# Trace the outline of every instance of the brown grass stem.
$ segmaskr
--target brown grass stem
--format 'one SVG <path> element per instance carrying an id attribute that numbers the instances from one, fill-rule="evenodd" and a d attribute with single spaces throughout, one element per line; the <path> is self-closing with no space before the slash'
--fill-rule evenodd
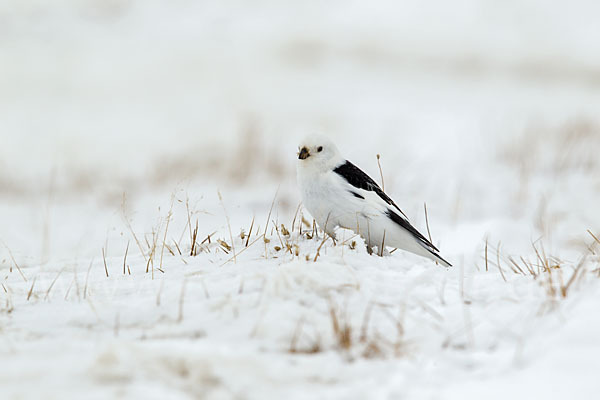
<path id="1" fill-rule="evenodd" d="M 102 251 L 103 260 L 105 271 L 106 277 L 109 277 L 109 273 L 108 271 L 106 259 L 105 249 L 103 246 Z"/>
<path id="2" fill-rule="evenodd" d="M 237 260 L 234 241 L 231 228 L 230 222 L 224 203 L 220 192 L 218 190 L 218 196 L 225 215 L 226 220 L 230 237 L 231 243 L 231 247 L 233 254 L 234 265 L 235 264 L 237 264 Z"/>
<path id="3" fill-rule="evenodd" d="M 377 154 L 376 157 L 381 179 L 381 188 L 385 193 L 385 189 L 384 178 L 380 161 L 381 156 L 379 155 L 381 154 Z"/>
<path id="4" fill-rule="evenodd" d="M 123 265 L 123 275 L 127 274 L 126 273 L 126 262 L 130 243 L 128 240 L 127 244 L 126 249 L 124 256 Z"/>

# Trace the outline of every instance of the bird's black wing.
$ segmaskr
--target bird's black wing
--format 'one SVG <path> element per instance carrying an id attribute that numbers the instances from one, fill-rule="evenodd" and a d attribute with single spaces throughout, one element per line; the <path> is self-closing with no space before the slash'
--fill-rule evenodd
<path id="1" fill-rule="evenodd" d="M 402 211 L 393 201 L 390 197 L 386 195 L 376 182 L 360 169 L 351 162 L 346 160 L 345 162 L 334 169 L 334 172 L 342 177 L 350 184 L 355 187 L 368 191 L 373 191 L 383 200 L 388 204 L 394 207 L 407 219 L 406 215 Z"/>
<path id="2" fill-rule="evenodd" d="M 405 219 L 400 216 L 391 210 L 388 210 L 386 214 L 391 220 L 399 225 L 412 234 L 420 243 L 424 247 L 435 255 L 439 257 L 436 253 L 440 251 L 426 238 L 415 228 Z"/>
<path id="3" fill-rule="evenodd" d="M 373 191 L 384 201 L 398 210 L 403 215 L 401 216 L 390 210 L 387 213 L 389 218 L 393 221 L 398 224 L 409 232 L 427 248 L 429 248 L 437 252 L 439 250 L 409 223 L 408 219 L 402 211 L 393 201 L 390 197 L 386 195 L 376 182 L 360 169 L 348 160 L 334 169 L 334 172 L 341 176 L 350 184 L 355 187 L 368 191 Z"/>

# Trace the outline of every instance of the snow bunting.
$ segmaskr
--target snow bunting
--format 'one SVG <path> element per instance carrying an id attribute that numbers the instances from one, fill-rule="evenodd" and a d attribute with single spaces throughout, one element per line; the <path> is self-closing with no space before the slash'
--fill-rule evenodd
<path id="1" fill-rule="evenodd" d="M 377 246 L 381 254 L 386 246 L 395 247 L 428 258 L 450 268 L 451 265 L 439 255 L 439 250 L 410 224 L 406 216 L 390 197 L 386 195 L 373 179 L 349 161 L 342 157 L 337 148 L 331 141 L 322 136 L 310 136 L 303 141 L 299 148 L 297 170 L 297 175 L 304 205 L 324 231 L 335 240 L 335 230 L 338 226 L 355 232 L 365 239 L 369 253 L 372 253 L 372 247 Z"/>

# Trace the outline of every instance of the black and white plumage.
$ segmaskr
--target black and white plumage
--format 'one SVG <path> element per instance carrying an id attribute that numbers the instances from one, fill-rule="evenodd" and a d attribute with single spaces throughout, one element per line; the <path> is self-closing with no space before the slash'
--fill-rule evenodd
<path id="1" fill-rule="evenodd" d="M 410 224 L 406 216 L 389 196 L 385 194 L 375 181 L 353 164 L 341 156 L 336 146 L 324 136 L 310 136 L 302 142 L 298 156 L 297 175 L 304 205 L 322 229 L 335 240 L 335 230 L 338 226 L 356 232 L 364 238 L 369 250 L 375 246 L 380 249 L 386 246 L 397 248 L 428 258 L 450 268 L 450 264 L 441 257 L 437 248 Z"/>

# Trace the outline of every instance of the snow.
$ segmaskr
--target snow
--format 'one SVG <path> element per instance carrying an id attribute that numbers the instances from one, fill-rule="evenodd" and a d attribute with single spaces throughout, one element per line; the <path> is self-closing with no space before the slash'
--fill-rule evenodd
<path id="1" fill-rule="evenodd" d="M 256 2 L 62 1 L 0 2 L 0 393 L 2 398 L 87 398 L 326 399 L 593 398 L 598 393 L 600 258 L 591 233 L 600 236 L 599 190 L 600 107 L 597 3 L 581 0 L 564 7 L 539 1 L 372 2 L 368 4 L 340 2 Z M 382 258 L 368 255 L 361 239 L 341 229 L 337 246 L 312 235 L 308 213 L 302 210 L 295 180 L 296 144 L 301 137 L 316 130 L 330 135 L 347 157 L 380 182 L 375 154 L 380 154 L 386 190 L 422 232 L 426 232 L 423 205 L 426 201 L 433 241 L 456 267 L 447 270 L 401 250 Z M 192 257 L 190 233 L 198 223 L 196 254 Z M 549 260 L 549 269 L 541 268 L 536 251 Z"/>

